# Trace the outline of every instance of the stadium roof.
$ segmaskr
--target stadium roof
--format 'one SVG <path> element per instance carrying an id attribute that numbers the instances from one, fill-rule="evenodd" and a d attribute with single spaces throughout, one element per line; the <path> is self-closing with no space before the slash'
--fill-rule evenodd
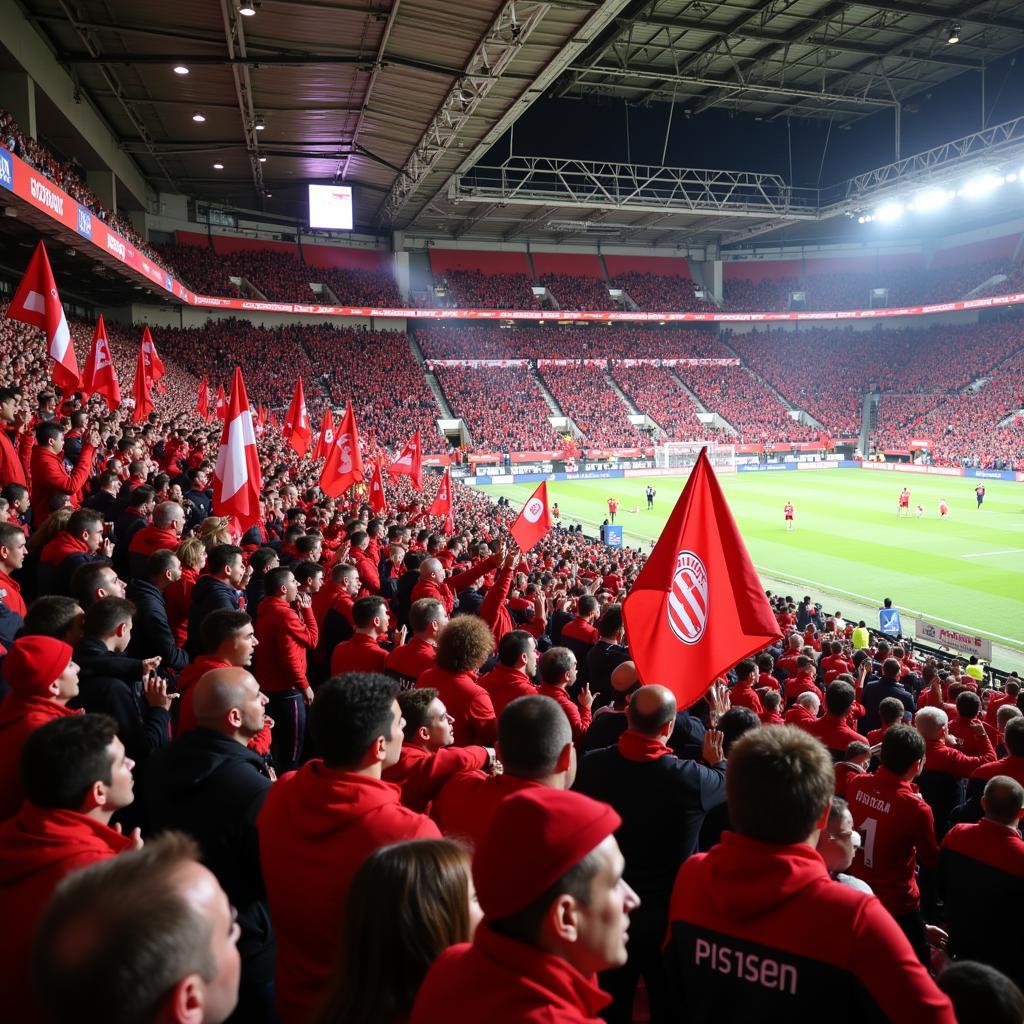
<path id="1" fill-rule="evenodd" d="M 463 0 L 252 0 L 250 17 L 239 0 L 79 0 L 20 0 L 21 8 L 154 187 L 228 205 L 304 219 L 306 182 L 339 181 L 355 186 L 357 228 L 472 239 L 714 245 L 782 229 L 806 238 L 818 235 L 817 199 L 790 188 L 782 205 L 773 201 L 794 183 L 782 174 L 725 170 L 722 178 L 687 180 L 688 168 L 576 161 L 574 153 L 495 160 L 493 146 L 537 100 L 614 96 L 633 104 L 670 103 L 678 118 L 726 110 L 766 121 L 794 115 L 848 125 L 880 111 L 898 115 L 913 108 L 912 96 L 966 72 L 975 71 L 1024 45 L 1024 14 L 1018 1 L 847 3 L 835 0 Z M 599 137 L 603 126 L 600 108 L 579 108 Z M 16 58 L 0 52 L 0 66 L 11 67 Z M 692 204 L 694 193 L 712 201 Z"/>

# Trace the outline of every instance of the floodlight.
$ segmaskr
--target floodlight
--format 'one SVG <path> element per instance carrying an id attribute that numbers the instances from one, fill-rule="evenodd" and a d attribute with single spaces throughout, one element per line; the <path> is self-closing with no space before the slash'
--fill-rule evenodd
<path id="1" fill-rule="evenodd" d="M 961 26 L 956 23 L 950 25 L 948 31 L 947 42 L 950 46 L 960 42 Z"/>
<path id="2" fill-rule="evenodd" d="M 971 198 L 980 198 L 990 194 L 1003 184 L 1005 179 L 1001 176 L 991 173 L 986 173 L 967 181 L 959 191 L 959 195 Z"/>
<path id="3" fill-rule="evenodd" d="M 916 194 L 910 208 L 917 212 L 924 213 L 932 212 L 941 208 L 948 203 L 950 196 L 946 190 L 936 188 L 922 191 Z"/>
<path id="4" fill-rule="evenodd" d="M 897 220 L 902 217 L 905 209 L 902 203 L 893 201 L 885 204 L 878 208 L 875 212 L 875 217 L 882 222 L 889 222 Z"/>

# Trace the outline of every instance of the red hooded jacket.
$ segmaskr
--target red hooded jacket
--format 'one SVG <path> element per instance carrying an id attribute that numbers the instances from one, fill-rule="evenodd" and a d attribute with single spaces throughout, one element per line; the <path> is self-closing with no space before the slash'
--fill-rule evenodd
<path id="1" fill-rule="evenodd" d="M 399 761 L 383 772 L 383 780 L 400 786 L 402 803 L 414 811 L 426 813 L 431 802 L 450 779 L 463 772 L 481 769 L 487 764 L 489 757 L 487 750 L 479 746 L 458 747 L 452 746 L 431 751 L 417 744 L 407 742 L 403 744 Z"/>
<path id="2" fill-rule="evenodd" d="M 341 930 L 348 890 L 356 870 L 370 853 L 387 844 L 407 840 L 440 836 L 432 820 L 401 805 L 399 787 L 365 775 L 328 768 L 322 760 L 313 760 L 297 771 L 282 776 L 269 791 L 257 821 L 261 862 L 269 908 L 277 936 L 276 973 L 277 1010 L 283 1024 L 305 1024 L 320 999 L 331 974 Z"/>
<path id="3" fill-rule="evenodd" d="M 483 923 L 476 931 L 473 943 L 456 945 L 443 952 L 430 968 L 419 991 L 410 1020 L 410 1024 L 524 1024 L 601 1024 L 599 1013 L 611 1000 L 598 986 L 596 977 L 583 975 L 566 960 L 492 931 Z"/>
<path id="4" fill-rule="evenodd" d="M 495 715 L 499 717 L 506 706 L 518 697 L 537 694 L 537 688 L 522 671 L 499 663 L 489 672 L 479 678 L 479 685 L 485 689 L 491 698 Z"/>
<path id="5" fill-rule="evenodd" d="M 458 775 L 445 785 L 432 804 L 431 815 L 445 836 L 462 840 L 472 847 L 478 843 L 492 820 L 498 806 L 506 797 L 525 788 L 542 784 L 507 774 L 489 776 L 477 770 Z"/>
<path id="6" fill-rule="evenodd" d="M 307 677 L 307 651 L 315 649 L 318 641 L 318 628 L 311 608 L 300 608 L 302 617 L 282 597 L 265 597 L 259 604 L 255 628 L 258 643 L 253 660 L 253 673 L 265 692 L 280 692 L 296 689 L 305 690 L 310 686 Z"/>
<path id="7" fill-rule="evenodd" d="M 719 844 L 709 852 L 692 856 L 680 868 L 671 900 L 667 962 L 678 983 L 680 1020 L 774 1020 L 799 1024 L 822 1020 L 822 1006 L 829 1005 L 828 1020 L 843 1024 L 879 1019 L 920 1024 L 956 1024 L 952 1007 L 919 961 L 903 932 L 876 898 L 833 881 L 818 853 L 809 846 L 764 844 L 734 832 L 724 832 Z"/>
<path id="8" fill-rule="evenodd" d="M 472 672 L 453 673 L 436 665 L 420 675 L 416 683 L 417 688 L 436 688 L 454 722 L 455 741 L 458 745 L 479 744 L 493 747 L 497 734 L 497 721 L 490 697 L 477 680 L 476 674 Z"/>
<path id="9" fill-rule="evenodd" d="M 423 639 L 413 637 L 402 646 L 394 648 L 387 656 L 384 666 L 386 670 L 411 679 L 417 679 L 424 672 L 435 666 L 436 646 Z"/>
<path id="10" fill-rule="evenodd" d="M 348 640 L 338 643 L 331 655 L 330 670 L 331 676 L 351 672 L 383 672 L 388 653 L 377 640 L 365 634 L 356 633 Z"/>
<path id="11" fill-rule="evenodd" d="M 79 459 L 72 474 L 68 474 L 64 467 L 63 457 L 39 445 L 33 447 L 31 461 L 31 504 L 34 525 L 38 526 L 51 512 L 50 503 L 52 496 L 59 491 L 71 494 L 71 507 L 78 508 L 80 501 L 80 493 L 91 469 L 95 448 L 87 442 L 82 447 Z"/>
<path id="12" fill-rule="evenodd" d="M 40 916 L 58 883 L 71 872 L 112 856 L 134 845 L 130 838 L 83 814 L 69 810 L 40 808 L 25 802 L 16 817 L 0 825 L 0 919 L 9 924 L 0 931 L 0 991 L 4 992 L 4 1017 L 11 1021 L 26 1022 L 42 1019 L 29 987 L 31 940 Z"/>

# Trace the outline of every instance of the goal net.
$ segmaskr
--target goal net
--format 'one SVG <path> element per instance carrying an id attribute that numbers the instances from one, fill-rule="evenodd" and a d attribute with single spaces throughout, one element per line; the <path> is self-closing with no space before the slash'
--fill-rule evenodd
<path id="1" fill-rule="evenodd" d="M 702 449 L 707 447 L 709 460 L 713 468 L 724 471 L 734 470 L 736 465 L 735 458 L 735 445 L 701 441 L 669 441 L 655 447 L 655 464 L 657 468 L 688 469 L 694 465 Z"/>

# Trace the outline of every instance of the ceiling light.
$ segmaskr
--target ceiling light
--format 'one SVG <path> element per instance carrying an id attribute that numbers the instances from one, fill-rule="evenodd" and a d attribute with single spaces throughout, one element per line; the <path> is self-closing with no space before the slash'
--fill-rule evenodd
<path id="1" fill-rule="evenodd" d="M 889 222 L 897 220 L 904 214 L 904 206 L 898 202 L 889 202 L 878 208 L 875 212 L 875 217 L 882 222 Z"/>
<path id="2" fill-rule="evenodd" d="M 242 2 L 239 7 L 239 13 L 244 16 L 249 17 L 256 15 L 256 9 L 255 0 L 251 2 Z"/>
<path id="3" fill-rule="evenodd" d="M 958 23 L 953 23 L 950 27 L 948 31 L 947 43 L 951 45 L 959 43 L 960 39 L 961 27 Z"/>
<path id="4" fill-rule="evenodd" d="M 216 170 L 222 170 L 224 169 L 224 165 L 218 162 L 213 164 L 213 168 Z"/>
<path id="5" fill-rule="evenodd" d="M 206 118 L 202 113 L 197 111 L 192 116 L 192 120 L 197 123 L 201 123 L 205 122 Z"/>
<path id="6" fill-rule="evenodd" d="M 257 116 L 254 123 L 254 129 L 257 131 L 264 131 L 266 127 L 265 122 L 262 116 Z"/>
<path id="7" fill-rule="evenodd" d="M 184 76 L 189 74 L 189 68 L 183 65 L 178 64 L 173 69 L 174 73 L 179 75 Z"/>
<path id="8" fill-rule="evenodd" d="M 268 157 L 264 156 L 259 156 L 259 161 L 261 164 L 266 162 Z"/>

